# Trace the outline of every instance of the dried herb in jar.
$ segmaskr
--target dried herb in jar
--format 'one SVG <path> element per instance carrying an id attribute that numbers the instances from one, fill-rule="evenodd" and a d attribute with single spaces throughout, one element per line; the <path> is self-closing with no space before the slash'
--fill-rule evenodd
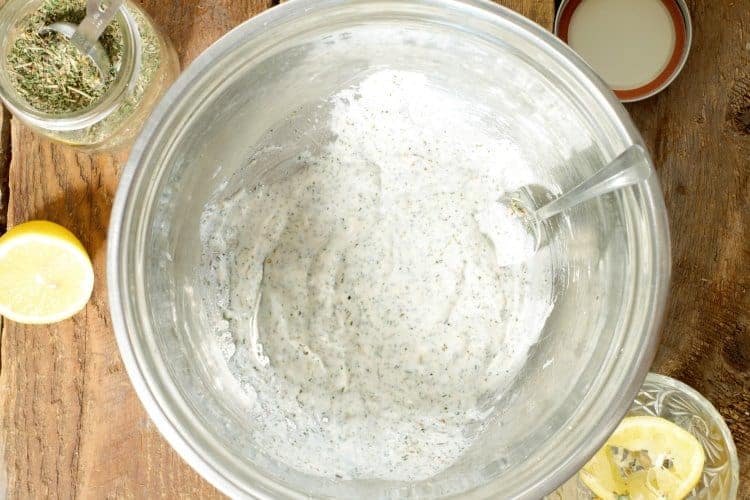
<path id="1" fill-rule="evenodd" d="M 101 76 L 92 60 L 72 45 L 68 39 L 57 33 L 38 33 L 42 28 L 55 22 L 64 21 L 79 24 L 86 15 L 85 0 L 45 0 L 38 10 L 26 16 L 21 23 L 6 55 L 11 80 L 17 92 L 34 108 L 44 113 L 55 114 L 73 113 L 91 107 L 104 95 L 115 77 L 123 53 L 123 37 L 118 25 L 114 23 L 107 27 L 100 40 L 112 63 L 110 74 Z"/>
<path id="2" fill-rule="evenodd" d="M 150 111 L 150 106 L 144 110 L 143 101 L 153 101 L 155 94 L 154 90 L 155 84 L 164 77 L 159 75 L 158 70 L 164 61 L 162 54 L 163 47 L 151 22 L 137 9 L 131 9 L 130 13 L 136 24 L 140 35 L 141 55 L 141 63 L 135 83 L 128 96 L 124 99 L 113 113 L 97 124 L 89 128 L 82 137 L 86 142 L 93 143 L 99 142 L 109 135 L 111 131 L 119 128 L 125 121 L 133 118 L 136 114 Z"/>

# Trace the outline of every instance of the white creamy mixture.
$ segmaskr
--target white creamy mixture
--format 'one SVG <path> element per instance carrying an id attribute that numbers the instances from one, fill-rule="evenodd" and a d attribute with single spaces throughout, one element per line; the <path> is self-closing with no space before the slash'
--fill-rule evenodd
<path id="1" fill-rule="evenodd" d="M 656 79 L 667 66 L 676 46 L 676 30 L 668 8 L 662 0 L 630 0 L 626 2 L 619 0 L 587 0 L 580 3 L 572 15 L 568 32 L 568 40 L 571 47 L 587 61 L 612 88 L 620 90 L 636 89 Z"/>
<path id="2" fill-rule="evenodd" d="M 450 466 L 475 439 L 492 412 L 494 402 L 508 388 L 538 337 L 552 306 L 550 260 L 536 255 L 529 263 L 506 268 L 498 264 L 498 254 L 526 252 L 533 241 L 518 222 L 499 211 L 496 201 L 504 192 L 534 180 L 519 151 L 473 117 L 468 104 L 450 92 L 434 88 L 422 74 L 382 70 L 332 97 L 329 126 L 336 138 L 318 153 L 298 155 L 299 168 L 291 175 L 217 196 L 206 208 L 201 224 L 204 252 L 201 272 L 217 287 L 204 298 L 230 368 L 254 403 L 249 419 L 255 443 L 271 457 L 303 472 L 334 478 L 424 479 Z"/>

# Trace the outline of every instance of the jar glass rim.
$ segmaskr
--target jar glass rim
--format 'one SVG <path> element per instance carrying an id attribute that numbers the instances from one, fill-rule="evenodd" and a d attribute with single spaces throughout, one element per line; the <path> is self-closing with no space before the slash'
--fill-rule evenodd
<path id="1" fill-rule="evenodd" d="M 123 41 L 123 53 L 121 65 L 116 78 L 104 95 L 95 105 L 76 112 L 61 114 L 53 114 L 42 112 L 28 104 L 15 90 L 7 76 L 6 66 L 7 62 L 5 50 L 0 58 L 0 96 L 10 111 L 32 125 L 43 129 L 60 131 L 79 130 L 92 126 L 108 117 L 119 107 L 123 99 L 136 85 L 141 66 L 141 38 L 137 23 L 125 4 L 124 4 L 114 18 L 122 29 Z M 16 0 L 8 3 L 0 10 L 0 32 L 10 33 L 20 19 L 39 7 L 43 0 Z M 5 9 L 10 14 L 6 17 L 2 14 Z"/>

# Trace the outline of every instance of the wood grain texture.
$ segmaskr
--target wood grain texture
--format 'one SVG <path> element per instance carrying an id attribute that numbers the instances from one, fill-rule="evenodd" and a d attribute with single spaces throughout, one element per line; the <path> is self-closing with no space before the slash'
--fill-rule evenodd
<path id="1" fill-rule="evenodd" d="M 506 6 L 522 14 L 540 25 L 551 32 L 553 28 L 555 12 L 554 6 L 554 2 L 539 0 L 513 0 L 509 1 L 497 1 L 495 2 Z"/>
<path id="2" fill-rule="evenodd" d="M 11 128 L 10 124 L 11 116 L 0 103 L 0 234 L 5 231 L 7 213 L 8 193 L 8 175 L 11 158 Z"/>
<path id="3" fill-rule="evenodd" d="M 93 259 L 96 276 L 94 295 L 85 310 L 70 320 L 47 327 L 32 327 L 6 322 L 2 331 L 0 385 L 0 445 L 5 462 L 0 464 L 0 496 L 4 493 L 10 498 L 215 498 L 221 495 L 191 470 L 159 435 L 138 401 L 121 363 L 109 319 L 105 278 L 105 245 L 107 225 L 120 169 L 126 158 L 126 152 L 115 155 L 81 153 L 37 137 L 16 120 L 11 120 L 11 159 L 9 173 L 10 199 L 7 224 L 12 225 L 36 218 L 52 220 L 67 227 L 80 237 Z M 271 5 L 272 0 L 141 0 L 143 6 L 174 41 L 183 66 L 231 28 Z M 553 0 L 508 0 L 505 4 L 533 17 L 541 24 L 551 28 Z"/>
<path id="4" fill-rule="evenodd" d="M 12 159 L 9 172 L 10 198 L 8 220 L 10 225 L 37 218 L 52 220 L 67 227 L 80 237 L 93 259 L 96 276 L 94 295 L 84 311 L 72 319 L 46 328 L 22 326 L 7 321 L 2 334 L 2 371 L 0 375 L 1 444 L 4 448 L 7 495 L 11 498 L 220 498 L 218 492 L 194 473 L 161 437 L 144 412 L 123 369 L 109 321 L 105 275 L 105 243 L 108 220 L 119 171 L 127 155 L 87 155 L 41 139 L 13 119 L 12 124 Z M 174 40 L 183 65 L 231 28 L 268 7 L 270 3 L 254 1 L 218 0 L 171 2 L 145 0 L 141 4 Z"/>
<path id="5" fill-rule="evenodd" d="M 672 290 L 661 346 L 653 370 L 679 379 L 694 387 L 712 401 L 726 420 L 735 438 L 741 461 L 741 488 L 738 498 L 750 499 L 750 196 L 747 175 L 750 171 L 750 0 L 687 0 L 693 15 L 694 41 L 689 61 L 680 77 L 666 91 L 652 99 L 628 107 L 652 151 L 662 184 L 670 217 L 674 260 Z"/>

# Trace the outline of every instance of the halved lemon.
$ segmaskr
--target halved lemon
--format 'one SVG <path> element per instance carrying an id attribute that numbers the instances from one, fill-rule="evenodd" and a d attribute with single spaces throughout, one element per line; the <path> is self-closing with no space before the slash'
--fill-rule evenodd
<path id="1" fill-rule="evenodd" d="M 0 238 L 0 315 L 16 322 L 30 324 L 48 324 L 69 318 L 84 308 L 93 291 L 94 275 L 92 264 L 83 245 L 69 230 L 57 224 L 46 221 L 30 221 L 14 227 Z"/>
<path id="2" fill-rule="evenodd" d="M 638 416 L 624 419 L 604 446 L 586 465 L 580 473 L 581 480 L 597 496 L 606 500 L 681 500 L 689 494 L 701 478 L 705 460 L 703 447 L 694 436 L 674 423 L 660 417 Z"/>

